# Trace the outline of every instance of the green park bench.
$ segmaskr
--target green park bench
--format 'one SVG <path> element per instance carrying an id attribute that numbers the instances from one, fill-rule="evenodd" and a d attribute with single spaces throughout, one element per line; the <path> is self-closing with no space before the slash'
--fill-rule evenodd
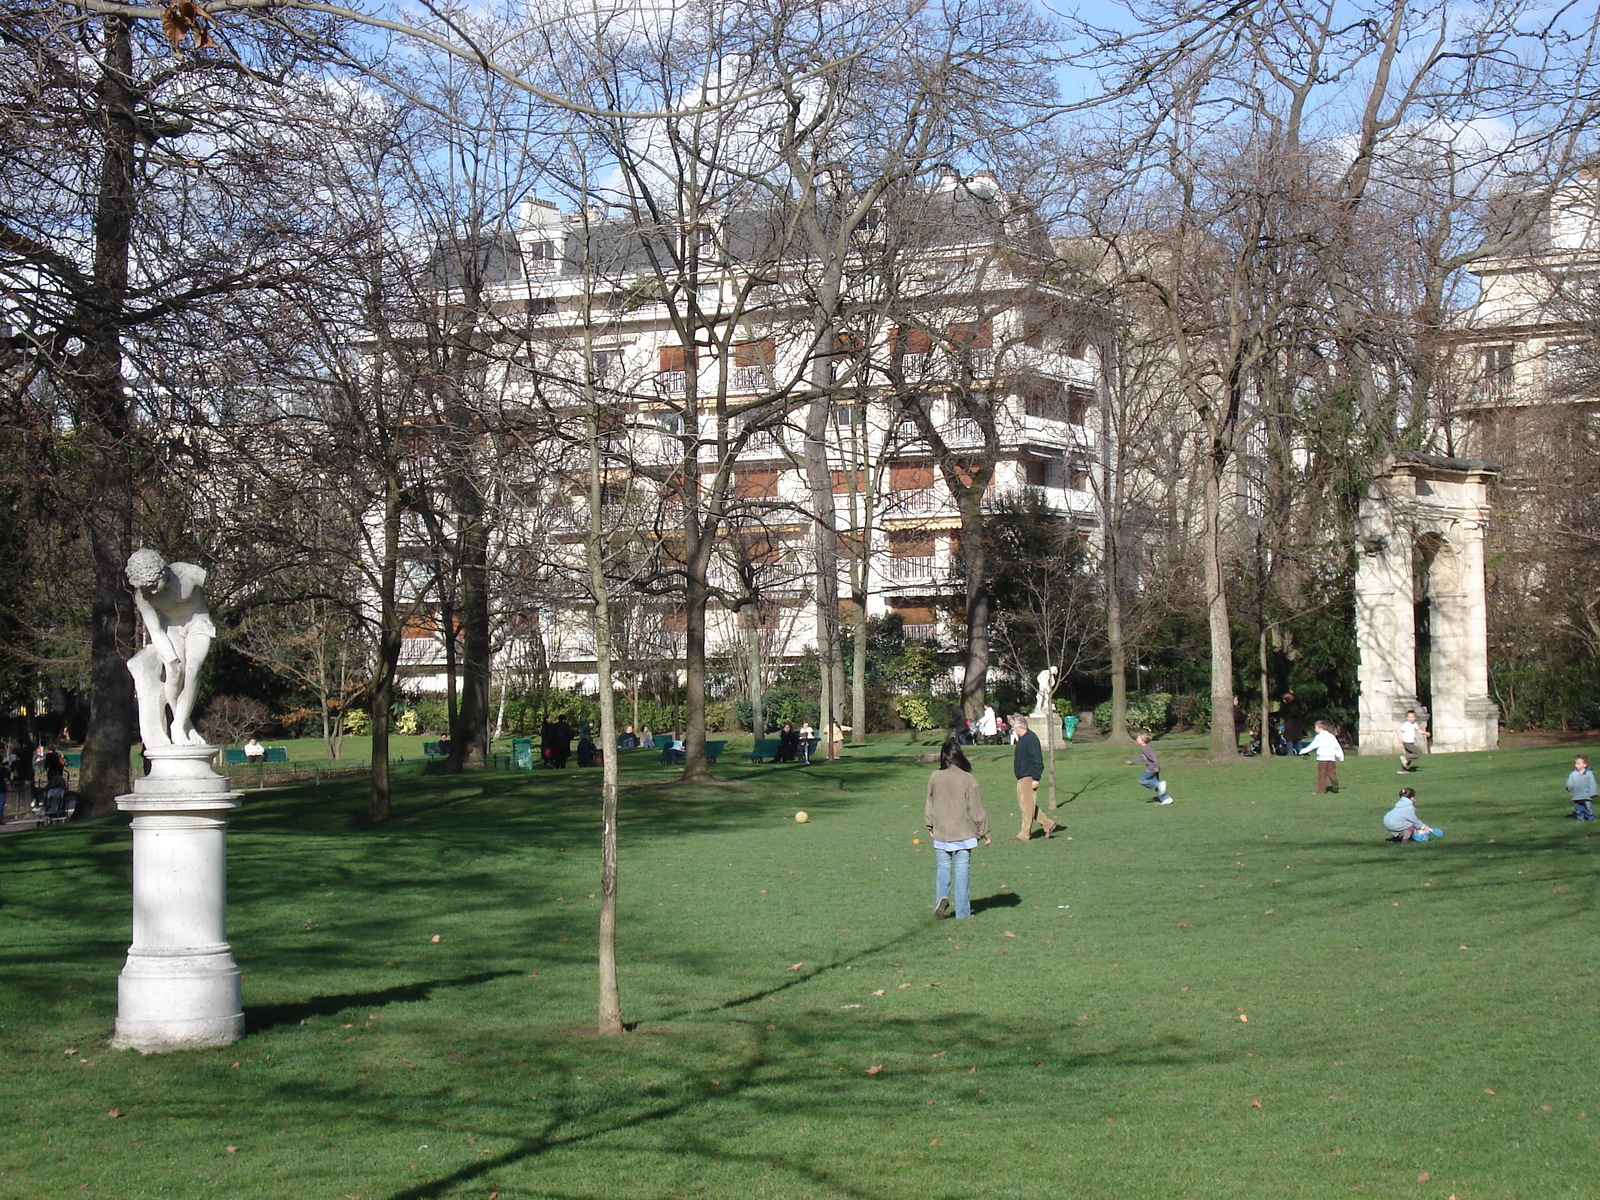
<path id="1" fill-rule="evenodd" d="M 709 762 L 716 762 L 724 751 L 727 743 L 725 740 L 714 741 L 708 740 L 706 744 L 706 756 Z M 670 763 L 676 761 L 672 756 L 670 749 L 671 739 L 669 735 L 665 739 L 666 745 L 662 748 L 659 761 L 663 763 Z M 661 741 L 661 734 L 656 740 Z"/>
<path id="2" fill-rule="evenodd" d="M 264 763 L 272 763 L 287 764 L 291 761 L 286 747 L 266 747 L 264 755 L 260 761 Z M 243 748 L 229 748 L 224 751 L 226 765 L 233 766 L 241 766 L 250 765 L 250 760 Z"/>
<path id="3" fill-rule="evenodd" d="M 654 749 L 660 752 L 664 752 L 670 745 L 672 741 L 671 735 L 667 734 L 655 734 L 652 739 Z"/>
<path id="4" fill-rule="evenodd" d="M 70 770 L 79 770 L 81 767 L 81 752 L 67 752 L 63 756 L 66 767 Z"/>
<path id="5" fill-rule="evenodd" d="M 436 741 L 434 742 L 425 742 L 423 745 L 423 751 L 426 758 L 431 759 L 440 759 L 448 756 L 448 752 L 444 747 L 442 742 Z"/>
<path id="6" fill-rule="evenodd" d="M 780 751 L 781 739 L 775 738 L 760 738 L 755 741 L 753 750 L 742 757 L 753 762 L 760 762 L 776 759 Z"/>

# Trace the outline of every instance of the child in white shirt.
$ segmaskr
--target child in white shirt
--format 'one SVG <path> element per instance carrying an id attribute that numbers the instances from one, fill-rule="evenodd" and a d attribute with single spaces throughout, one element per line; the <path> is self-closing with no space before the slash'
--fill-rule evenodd
<path id="1" fill-rule="evenodd" d="M 1317 794 L 1338 793 L 1337 764 L 1345 759 L 1344 753 L 1339 742 L 1326 721 L 1319 720 L 1315 724 L 1315 736 L 1299 754 L 1304 755 L 1315 753 L 1318 770 Z"/>
<path id="2" fill-rule="evenodd" d="M 1413 764 L 1420 755 L 1419 748 L 1421 743 L 1420 739 L 1428 736 L 1420 727 L 1414 710 L 1406 710 L 1405 720 L 1397 731 L 1401 747 L 1399 773 L 1411 773 L 1414 769 Z"/>

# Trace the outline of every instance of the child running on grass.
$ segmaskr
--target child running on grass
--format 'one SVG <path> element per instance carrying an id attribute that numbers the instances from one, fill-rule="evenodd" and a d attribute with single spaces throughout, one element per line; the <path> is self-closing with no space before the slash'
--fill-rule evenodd
<path id="1" fill-rule="evenodd" d="M 1574 804 L 1573 819 L 1583 821 L 1595 820 L 1592 803 L 1600 788 L 1586 755 L 1577 755 L 1574 760 L 1574 768 L 1567 778 L 1565 786 Z"/>
<path id="2" fill-rule="evenodd" d="M 1142 732 L 1136 735 L 1136 741 L 1140 747 L 1141 752 L 1139 760 L 1125 760 L 1125 765 L 1138 765 L 1143 769 L 1139 779 L 1140 784 L 1154 792 L 1159 803 L 1165 805 L 1173 802 L 1173 798 L 1168 792 L 1168 784 L 1160 778 L 1160 766 L 1159 759 L 1150 744 L 1151 738 L 1148 733 Z"/>
<path id="3" fill-rule="evenodd" d="M 1315 735 L 1309 744 L 1299 752 L 1303 755 L 1315 753 L 1318 771 L 1316 794 L 1339 793 L 1339 784 L 1337 773 L 1338 762 L 1343 762 L 1345 755 L 1339 742 L 1327 721 L 1320 720 L 1315 723 Z"/>
<path id="4" fill-rule="evenodd" d="M 1425 841 L 1435 834 L 1434 830 L 1422 822 L 1415 811 L 1415 790 L 1409 787 L 1401 788 L 1397 802 L 1382 818 L 1383 827 L 1390 833 L 1389 842 Z"/>

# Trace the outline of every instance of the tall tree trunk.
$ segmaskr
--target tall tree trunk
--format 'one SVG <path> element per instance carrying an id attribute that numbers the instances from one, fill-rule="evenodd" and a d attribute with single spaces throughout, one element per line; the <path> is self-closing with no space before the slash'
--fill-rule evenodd
<path id="1" fill-rule="evenodd" d="M 692 555 L 685 591 L 685 675 L 683 727 L 685 759 L 682 781 L 690 783 L 710 783 L 712 779 L 706 755 L 706 618 L 709 595 L 706 573 L 709 557 L 709 547 L 704 545 Z"/>
<path id="2" fill-rule="evenodd" d="M 755 738 L 762 738 L 766 731 L 763 689 L 763 666 L 760 630 L 755 617 L 755 604 L 747 604 L 740 608 L 740 617 L 745 633 L 749 674 L 749 690 L 752 715 L 752 730 Z"/>
<path id="3" fill-rule="evenodd" d="M 820 686 L 818 735 L 823 741 L 825 758 L 835 758 L 833 730 L 840 713 L 840 685 L 842 681 L 839 629 L 839 567 L 837 517 L 826 436 L 830 405 L 826 389 L 811 404 L 807 414 L 803 459 L 814 508 L 815 550 L 814 580 Z M 831 334 L 819 330 L 815 335 L 817 346 L 831 346 Z M 831 355 L 820 354 L 824 369 L 831 371 Z"/>
<path id="4" fill-rule="evenodd" d="M 452 742 L 452 752 L 449 762 L 452 769 L 459 769 L 459 755 L 453 750 L 458 736 L 459 705 L 458 682 L 459 662 L 455 632 L 457 621 L 456 607 L 449 597 L 448 588 L 441 588 L 446 594 L 440 599 L 440 635 L 445 661 L 447 719 L 446 732 Z"/>
<path id="5" fill-rule="evenodd" d="M 868 663 L 866 590 L 864 585 L 855 592 L 852 612 L 853 648 L 851 671 L 851 702 L 852 722 L 851 745 L 865 746 L 868 720 L 867 705 L 867 677 Z M 864 574 L 866 565 L 860 564 L 860 570 Z"/>
<path id="6" fill-rule="evenodd" d="M 957 495 L 961 525 L 962 551 L 965 574 L 965 606 L 967 634 L 960 699 L 963 711 L 973 719 L 981 715 L 984 706 L 987 674 L 990 664 L 989 631 L 988 627 L 991 603 L 986 576 L 987 569 L 982 506 L 982 487 L 975 491 L 970 485 Z"/>
<path id="7" fill-rule="evenodd" d="M 86 512 L 95 575 L 91 612 L 90 722 L 81 761 L 79 817 L 111 811 L 116 796 L 130 790 L 130 750 L 134 740 L 134 695 L 125 660 L 134 647 L 133 601 L 123 573 L 132 545 L 134 494 L 132 463 L 133 424 L 123 376 L 122 320 L 128 292 L 130 247 L 136 206 L 132 31 L 127 17 L 111 16 L 103 19 L 105 42 L 96 100 L 103 119 L 101 157 L 94 225 L 93 295 L 79 298 L 83 347 L 76 384 L 84 405 L 95 495 Z"/>
<path id="8" fill-rule="evenodd" d="M 474 480 L 464 477 L 457 487 L 456 509 L 461 523 L 457 544 L 459 585 L 458 606 L 462 627 L 461 689 L 451 752 L 453 769 L 484 766 L 489 742 L 490 679 L 492 646 L 488 570 L 488 530 L 482 513 L 483 504 Z"/>
<path id="9" fill-rule="evenodd" d="M 1107 636 L 1110 660 L 1111 716 L 1110 741 L 1118 744 L 1131 742 L 1127 721 L 1127 649 L 1123 626 L 1121 597 L 1116 578 L 1117 563 L 1114 554 L 1107 556 L 1106 587 Z"/>
<path id="10" fill-rule="evenodd" d="M 589 510 L 585 546 L 594 609 L 596 674 L 599 696 L 600 736 L 602 775 L 602 821 L 601 876 L 597 971 L 598 995 L 597 1026 L 599 1034 L 616 1035 L 624 1032 L 616 958 L 618 871 L 618 791 L 617 735 L 612 672 L 612 637 L 609 582 L 606 577 L 600 437 L 598 413 L 591 389 L 587 420 L 590 457 L 588 475 Z M 702 765 L 703 761 L 703 710 L 702 706 Z"/>
<path id="11" fill-rule="evenodd" d="M 385 482 L 383 542 L 383 559 L 380 565 L 380 619 L 378 663 L 370 694 L 370 710 L 372 729 L 371 782 L 369 816 L 372 821 L 387 821 L 392 815 L 392 792 L 389 761 L 392 704 L 394 699 L 394 680 L 398 669 L 402 632 L 397 600 L 402 504 L 400 485 L 391 466 Z"/>
<path id="12" fill-rule="evenodd" d="M 1237 757 L 1232 711 L 1233 681 L 1233 659 L 1228 606 L 1223 569 L 1221 484 L 1226 461 L 1225 450 L 1214 443 L 1203 482 L 1204 532 L 1202 553 L 1211 657 L 1211 712 L 1210 756 L 1213 761 L 1227 761 Z"/>

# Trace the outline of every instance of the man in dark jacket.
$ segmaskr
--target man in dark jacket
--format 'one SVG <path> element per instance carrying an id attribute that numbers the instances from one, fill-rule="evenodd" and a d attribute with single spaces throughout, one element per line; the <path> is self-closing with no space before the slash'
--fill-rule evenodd
<path id="1" fill-rule="evenodd" d="M 563 713 L 557 719 L 552 728 L 551 735 L 551 755 L 555 769 L 565 770 L 572 753 L 572 743 L 575 730 Z"/>
<path id="2" fill-rule="evenodd" d="M 1014 772 L 1017 782 L 1017 796 L 1022 819 L 1021 832 L 1013 840 L 1030 841 L 1035 819 L 1043 826 L 1046 838 L 1051 837 L 1059 825 L 1039 811 L 1037 804 L 1037 790 L 1044 771 L 1043 752 L 1039 737 L 1028 727 L 1028 718 L 1019 714 L 1012 717 L 1011 725 L 1019 733 L 1014 748 Z"/>

